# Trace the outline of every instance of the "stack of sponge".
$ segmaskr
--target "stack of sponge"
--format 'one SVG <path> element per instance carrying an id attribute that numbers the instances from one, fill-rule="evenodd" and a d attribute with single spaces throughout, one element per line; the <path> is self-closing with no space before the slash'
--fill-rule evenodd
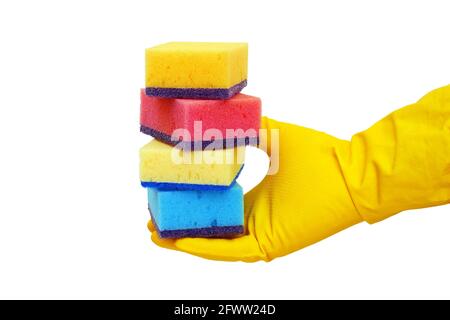
<path id="1" fill-rule="evenodd" d="M 258 143 L 261 113 L 261 102 L 259 98 L 239 93 L 247 85 L 247 64 L 248 48 L 246 43 L 212 43 L 173 42 L 146 49 L 146 88 L 141 90 L 141 131 L 156 138 L 140 149 L 140 177 L 142 186 L 148 189 L 148 206 L 152 220 L 160 237 L 165 238 L 194 237 L 228 237 L 242 234 L 244 230 L 243 190 L 236 180 L 243 167 L 245 146 Z"/>

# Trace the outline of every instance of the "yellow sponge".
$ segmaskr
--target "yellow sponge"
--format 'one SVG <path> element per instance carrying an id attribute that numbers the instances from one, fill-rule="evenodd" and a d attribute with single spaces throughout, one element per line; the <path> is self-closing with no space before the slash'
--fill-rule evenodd
<path id="1" fill-rule="evenodd" d="M 172 42 L 146 49 L 146 91 L 147 95 L 174 98 L 200 98 L 223 99 L 228 98 L 237 93 L 246 85 L 247 75 L 247 67 L 248 45 L 243 43 L 184 42 Z"/>
<path id="2" fill-rule="evenodd" d="M 140 176 L 141 182 L 144 187 L 150 187 L 182 189 L 221 189 L 226 188 L 233 184 L 242 169 L 245 155 L 245 146 L 235 148 L 211 150 L 202 150 L 188 151 L 167 145 L 156 140 L 153 140 L 141 148 L 140 153 Z"/>

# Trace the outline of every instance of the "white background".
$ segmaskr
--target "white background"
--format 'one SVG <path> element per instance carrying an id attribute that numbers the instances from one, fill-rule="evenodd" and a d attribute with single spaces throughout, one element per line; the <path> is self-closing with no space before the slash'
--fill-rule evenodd
<path id="1" fill-rule="evenodd" d="M 145 190 L 140 187 L 138 175 L 138 148 L 149 139 L 139 133 L 139 89 L 144 83 L 144 48 L 168 41 L 249 41 L 249 84 L 244 92 L 262 97 L 265 115 L 313 128 L 347 139 L 395 109 L 415 101 L 430 90 L 450 83 L 450 4 L 445 1 L 225 1 L 25 1 L 0 1 L 0 298 L 7 298 L 416 298 L 450 298 L 450 206 L 403 213 L 376 225 L 360 224 L 320 243 L 270 263 L 228 263 L 205 260 L 181 253 L 162 249 L 151 243 L 146 225 L 148 217 Z"/>

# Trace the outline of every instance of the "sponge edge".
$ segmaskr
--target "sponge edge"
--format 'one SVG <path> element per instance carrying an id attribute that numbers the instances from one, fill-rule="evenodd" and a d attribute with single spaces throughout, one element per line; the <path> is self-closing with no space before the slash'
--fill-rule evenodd
<path id="1" fill-rule="evenodd" d="M 245 147 L 240 147 L 229 149 L 185 151 L 181 149 L 174 148 L 156 140 L 152 141 L 140 149 L 140 176 L 142 185 L 147 187 L 152 186 L 156 186 L 169 187 L 177 185 L 184 185 L 194 188 L 202 189 L 221 188 L 232 185 L 241 170 L 243 166 L 245 155 Z"/>
<path id="2" fill-rule="evenodd" d="M 195 141 L 172 140 L 172 136 L 152 128 L 141 125 L 140 127 L 140 131 L 145 134 L 149 135 L 165 143 L 181 149 L 200 150 L 206 149 L 211 146 L 214 145 L 214 146 L 218 145 L 225 149 L 226 148 L 242 146 L 259 146 L 259 136 L 253 137 L 246 137 L 240 138 L 236 137 L 228 139 L 216 140 L 202 140 L 200 143 Z"/>
<path id="3" fill-rule="evenodd" d="M 155 228 L 160 238 L 183 238 L 190 237 L 213 238 L 219 238 L 234 237 L 243 234 L 244 230 L 244 226 L 232 226 L 218 227 L 196 228 L 189 229 L 169 230 L 160 230 L 155 222 Z M 152 221 L 154 221 L 150 209 L 149 210 Z"/>
<path id="4" fill-rule="evenodd" d="M 229 99 L 240 92 L 247 84 L 247 80 L 246 79 L 241 82 L 231 87 L 227 88 L 173 88 L 151 87 L 146 87 L 146 93 L 148 96 L 152 96 L 164 98 L 174 98 L 197 99 L 217 99 L 224 100 Z"/>
<path id="5" fill-rule="evenodd" d="M 178 183 L 168 182 L 145 182 L 141 181 L 141 185 L 146 188 L 157 188 L 161 190 L 204 190 L 202 191 L 211 190 L 225 190 L 231 187 L 236 183 L 237 179 L 242 171 L 245 165 L 242 165 L 235 177 L 233 181 L 228 185 L 224 185 L 202 184 Z"/>
<path id="6" fill-rule="evenodd" d="M 156 229 L 160 237 L 165 238 L 192 237 L 220 237 L 233 236 L 242 234 L 244 230 L 243 201 L 243 192 L 241 187 L 237 183 L 231 187 L 222 191 L 196 191 L 192 190 L 186 191 L 166 190 L 162 190 L 155 188 L 148 188 L 148 198 L 149 210 Z"/>

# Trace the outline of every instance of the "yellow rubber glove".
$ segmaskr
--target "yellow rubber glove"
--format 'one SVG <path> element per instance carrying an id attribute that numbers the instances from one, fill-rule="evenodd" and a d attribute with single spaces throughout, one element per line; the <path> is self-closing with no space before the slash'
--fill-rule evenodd
<path id="1" fill-rule="evenodd" d="M 149 221 L 149 228 L 152 232 L 152 240 L 162 247 L 184 251 L 204 258 L 233 261 L 240 260 L 245 261 L 270 260 L 293 252 L 327 237 L 364 220 L 371 224 L 404 210 L 450 203 L 450 85 L 430 93 L 416 103 L 394 112 L 367 130 L 353 136 L 352 141 L 343 141 L 323 133 L 297 126 L 263 118 L 263 127 L 269 130 L 279 129 L 280 142 L 279 155 L 279 173 L 267 177 L 254 189 L 245 196 L 246 235 L 236 239 L 202 239 L 198 238 L 172 239 L 160 239 Z"/>

